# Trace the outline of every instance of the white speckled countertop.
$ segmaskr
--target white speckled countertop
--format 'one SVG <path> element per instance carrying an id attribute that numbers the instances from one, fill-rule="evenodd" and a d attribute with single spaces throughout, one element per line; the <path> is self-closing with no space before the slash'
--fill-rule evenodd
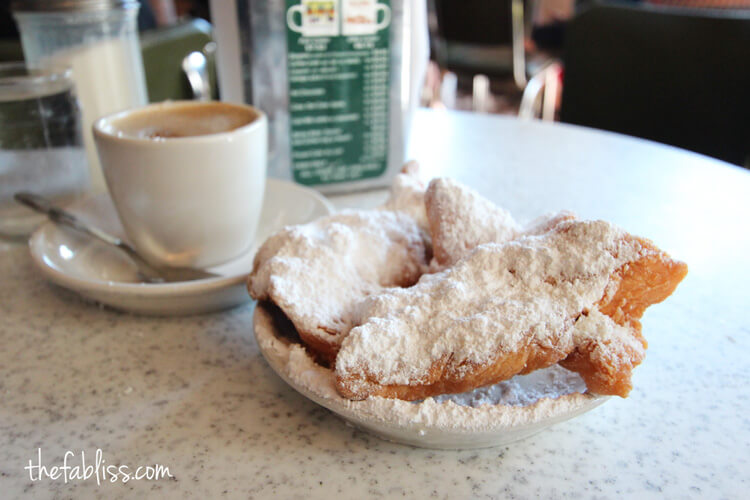
<path id="1" fill-rule="evenodd" d="M 634 389 L 629 399 L 614 398 L 593 411 L 508 446 L 472 451 L 433 451 L 389 443 L 359 431 L 291 390 L 272 372 L 259 353 L 251 332 L 252 305 L 217 314 L 183 318 L 145 318 L 100 308 L 46 282 L 33 265 L 24 245 L 0 245 L 0 498 L 144 498 L 321 498 L 745 498 L 750 484 L 750 309 L 747 296 L 750 279 L 750 228 L 746 219 L 750 202 L 750 173 L 714 160 L 651 143 L 566 126 L 519 122 L 503 118 L 422 111 L 417 116 L 412 151 L 432 175 L 451 175 L 473 186 L 525 220 L 547 210 L 569 207 L 583 216 L 610 219 L 634 233 L 654 239 L 658 245 L 690 265 L 690 275 L 670 299 L 649 309 L 644 318 L 644 332 L 651 346 L 644 364 L 635 370 Z M 61 465 L 66 451 L 86 453 L 87 463 L 100 448 L 106 464 L 147 465 L 157 463 L 168 466 L 173 479 L 98 484 L 94 481 L 31 481 L 25 467 L 41 447 L 45 466 Z M 336 206 L 368 206 L 383 198 L 380 192 L 336 198 Z"/>

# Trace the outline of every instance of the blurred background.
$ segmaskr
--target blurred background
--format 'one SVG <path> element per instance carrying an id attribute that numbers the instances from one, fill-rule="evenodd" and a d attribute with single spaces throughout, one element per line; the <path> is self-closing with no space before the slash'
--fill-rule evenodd
<path id="1" fill-rule="evenodd" d="M 419 104 L 425 107 L 511 115 L 523 118 L 566 122 L 628 134 L 692 150 L 750 168 L 750 0 L 652 0 L 630 1 L 569 0 L 427 0 L 431 58 Z M 143 0 L 137 21 L 150 101 L 218 96 L 211 14 L 208 0 Z M 0 62 L 24 59 L 9 0 L 0 6 Z"/>
<path id="2" fill-rule="evenodd" d="M 466 1 L 430 0 L 431 63 L 423 96 L 423 105 L 513 115 L 524 118 L 566 122 L 623 133 L 688 149 L 750 168 L 750 0 L 646 0 L 634 1 L 532 0 Z"/>

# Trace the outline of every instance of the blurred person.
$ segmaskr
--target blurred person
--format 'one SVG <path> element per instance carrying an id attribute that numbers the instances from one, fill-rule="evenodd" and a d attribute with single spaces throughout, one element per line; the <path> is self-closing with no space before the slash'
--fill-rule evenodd
<path id="1" fill-rule="evenodd" d="M 177 12 L 174 0 L 146 0 L 141 2 L 148 4 L 154 15 L 158 26 L 161 27 L 173 25 L 177 23 L 178 19 Z"/>
<path id="2" fill-rule="evenodd" d="M 575 6 L 575 0 L 539 0 L 535 2 L 531 15 L 532 17 L 532 28 L 531 39 L 536 47 L 547 50 L 562 49 L 563 44 L 565 23 L 574 16 Z"/>
<path id="3" fill-rule="evenodd" d="M 180 18 L 184 17 L 201 18 L 210 21 L 211 19 L 209 7 L 209 0 L 174 0 L 178 17 Z"/>
<path id="4" fill-rule="evenodd" d="M 157 20 L 150 6 L 150 4 L 146 1 L 141 1 L 137 19 L 138 31 L 141 32 L 153 29 L 157 27 Z"/>

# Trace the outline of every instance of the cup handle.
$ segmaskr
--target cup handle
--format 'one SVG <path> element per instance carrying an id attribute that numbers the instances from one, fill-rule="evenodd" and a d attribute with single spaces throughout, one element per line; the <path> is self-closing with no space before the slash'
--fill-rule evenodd
<path id="1" fill-rule="evenodd" d="M 376 25 L 376 31 L 380 30 L 387 27 L 390 23 L 391 19 L 391 10 L 389 6 L 381 3 L 376 3 L 376 17 L 378 11 L 383 11 L 384 17 L 382 21 Z"/>
<path id="2" fill-rule="evenodd" d="M 297 25 L 294 21 L 294 13 L 299 11 L 300 17 L 304 16 L 304 6 L 300 4 L 290 7 L 287 11 L 287 24 L 290 29 L 298 33 L 302 33 L 302 25 Z"/>

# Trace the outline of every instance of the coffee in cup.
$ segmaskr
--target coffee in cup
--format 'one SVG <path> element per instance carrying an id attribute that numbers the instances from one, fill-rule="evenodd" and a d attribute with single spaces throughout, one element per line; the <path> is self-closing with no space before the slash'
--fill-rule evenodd
<path id="1" fill-rule="evenodd" d="M 208 135 L 230 132 L 253 122 L 259 117 L 258 112 L 252 108 L 232 105 L 227 103 L 217 102 L 196 105 L 192 102 L 179 105 L 161 106 L 155 108 L 147 107 L 124 115 L 107 123 L 107 130 L 118 135 L 126 137 L 148 139 L 188 137 Z"/>
<path id="2" fill-rule="evenodd" d="M 253 242 L 262 206 L 266 174 L 267 148 L 267 119 L 261 111 L 249 106 L 217 102 L 163 102 L 109 115 L 96 121 L 93 127 L 95 140 L 109 191 L 128 237 L 145 258 L 155 264 L 178 266 L 207 267 L 225 262 L 249 250 Z"/>

